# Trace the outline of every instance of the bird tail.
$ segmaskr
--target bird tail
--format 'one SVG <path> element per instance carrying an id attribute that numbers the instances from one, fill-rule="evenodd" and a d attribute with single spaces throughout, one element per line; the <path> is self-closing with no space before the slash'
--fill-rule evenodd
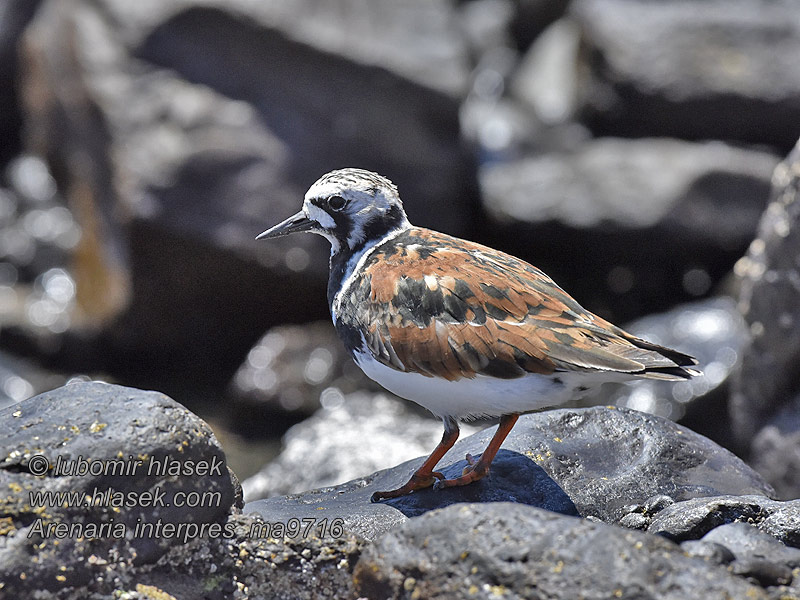
<path id="1" fill-rule="evenodd" d="M 687 380 L 693 377 L 702 375 L 702 371 L 695 369 L 689 368 L 690 365 L 697 365 L 698 361 L 694 357 L 663 346 L 658 345 L 630 335 L 626 339 L 639 348 L 655 352 L 673 362 L 675 366 L 661 366 L 647 367 L 642 376 L 646 378 L 673 381 Z"/>

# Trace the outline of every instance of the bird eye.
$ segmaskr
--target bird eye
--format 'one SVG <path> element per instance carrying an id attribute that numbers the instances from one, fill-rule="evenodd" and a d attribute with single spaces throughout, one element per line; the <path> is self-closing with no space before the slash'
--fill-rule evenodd
<path id="1" fill-rule="evenodd" d="M 336 195 L 329 197 L 327 201 L 329 207 L 333 210 L 337 211 L 342 210 L 345 206 L 347 202 L 343 197 Z"/>

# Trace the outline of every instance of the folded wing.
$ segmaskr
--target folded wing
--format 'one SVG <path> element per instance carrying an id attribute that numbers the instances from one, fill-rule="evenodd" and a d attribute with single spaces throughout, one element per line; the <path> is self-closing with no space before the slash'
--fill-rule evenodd
<path id="1" fill-rule="evenodd" d="M 412 228 L 389 246 L 375 250 L 364 265 L 348 299 L 360 329 L 366 332 L 366 345 L 376 360 L 395 369 L 454 380 L 483 374 L 503 378 L 517 378 L 529 373 L 547 374 L 562 371 L 614 371 L 638 376 L 673 380 L 686 379 L 697 373 L 684 367 L 697 363 L 692 357 L 639 339 L 584 309 L 541 271 L 519 259 L 483 246 L 424 229 Z"/>

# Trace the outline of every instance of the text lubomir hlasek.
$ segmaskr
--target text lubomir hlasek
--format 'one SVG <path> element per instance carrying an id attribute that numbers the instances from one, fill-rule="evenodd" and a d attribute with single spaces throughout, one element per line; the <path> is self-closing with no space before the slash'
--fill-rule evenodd
<path id="1" fill-rule="evenodd" d="M 157 476 L 221 476 L 224 463 L 219 457 L 213 456 L 207 460 L 180 460 L 167 455 L 161 458 L 151 457 L 147 459 L 137 458 L 132 455 L 115 459 L 94 460 L 85 458 L 81 455 L 74 459 L 66 459 L 59 455 L 54 466 L 53 476 L 134 476 L 138 475 Z"/>

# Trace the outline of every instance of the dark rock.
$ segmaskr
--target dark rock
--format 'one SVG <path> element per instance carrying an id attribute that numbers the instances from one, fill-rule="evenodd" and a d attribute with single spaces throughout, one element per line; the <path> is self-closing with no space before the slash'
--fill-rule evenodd
<path id="1" fill-rule="evenodd" d="M 40 5 L 41 0 L 8 0 L 0 5 L 0 167 L 10 159 L 21 149 L 21 137 L 22 119 L 19 107 L 19 93 L 18 86 L 19 68 L 18 45 L 20 36 Z"/>
<path id="2" fill-rule="evenodd" d="M 618 522 L 619 525 L 630 529 L 646 530 L 650 522 L 650 518 L 645 514 L 636 512 L 632 512 L 623 516 Z"/>
<path id="3" fill-rule="evenodd" d="M 225 523 L 236 496 L 222 450 L 204 422 L 162 394 L 99 383 L 75 383 L 23 401 L 0 411 L 1 436 L 0 488 L 4 490 L 0 514 L 5 522 L 0 539 L 0 580 L 7 583 L 2 593 L 25 598 L 34 590 L 57 590 L 67 586 L 84 586 L 120 557 L 119 569 L 155 560 L 170 547 L 202 534 L 199 529 L 205 526 L 206 536 L 223 535 Z M 75 494 L 62 499 L 32 498 L 30 493 Z M 36 468 L 44 466 L 48 474 L 35 477 Z M 195 503 L 189 510 L 180 503 Z"/>
<path id="4" fill-rule="evenodd" d="M 465 504 L 434 511 L 411 520 L 380 538 L 364 550 L 354 572 L 357 593 L 370 598 L 417 598 L 486 596 L 495 595 L 510 599 L 525 598 L 573 599 L 578 598 L 648 598 L 679 599 L 707 597 L 767 598 L 765 591 L 729 573 L 724 567 L 686 556 L 678 546 L 657 537 L 568 517 L 517 504 L 500 503 L 488 505 Z"/>
<path id="5" fill-rule="evenodd" d="M 792 499 L 800 497 L 800 394 L 784 406 L 771 418 L 767 421 L 755 435 L 750 445 L 750 456 L 749 463 L 775 488 L 777 497 L 783 499 Z M 755 355 L 751 360 L 760 360 Z M 761 379 L 769 379 L 765 375 Z M 751 384 L 743 384 L 750 388 Z M 752 376 L 760 376 L 752 373 Z"/>
<path id="6" fill-rule="evenodd" d="M 352 573 L 365 541 L 332 529 L 326 524 L 327 535 L 318 535 L 322 520 L 316 519 L 316 529 L 311 529 L 308 535 L 302 534 L 307 524 L 301 524 L 301 535 L 278 538 L 265 535 L 271 529 L 262 520 L 250 515 L 232 515 L 227 522 L 234 527 L 235 536 L 229 539 L 221 538 L 211 540 L 198 538 L 184 545 L 175 546 L 153 566 L 141 570 L 126 578 L 135 583 L 137 589 L 140 584 L 150 585 L 168 592 L 177 598 L 210 598 L 222 600 L 229 598 L 272 598 L 281 600 L 354 599 Z"/>
<path id="7" fill-rule="evenodd" d="M 305 534 L 307 524 L 299 523 L 300 535 L 275 538 L 267 535 L 277 523 L 267 524 L 255 516 L 232 514 L 225 523 L 226 530 L 232 535 L 213 538 L 198 537 L 172 547 L 154 563 L 130 565 L 130 560 L 107 561 L 99 557 L 90 558 L 96 577 L 84 585 L 73 587 L 63 586 L 53 593 L 38 588 L 34 597 L 44 600 L 100 600 L 116 596 L 138 598 L 142 600 L 188 599 L 226 600 L 232 598 L 273 598 L 281 600 L 354 599 L 352 572 L 365 542 L 319 521 Z M 324 525 L 327 535 L 318 535 Z"/>
<path id="8" fill-rule="evenodd" d="M 374 491 L 392 489 L 404 483 L 424 459 L 420 458 L 345 484 L 292 496 L 255 501 L 246 505 L 245 512 L 255 511 L 268 521 L 284 518 L 288 515 L 328 515 L 344 518 L 345 529 L 368 539 L 373 539 L 411 516 L 456 502 L 502 501 L 511 500 L 568 514 L 597 517 L 608 523 L 616 523 L 624 515 L 627 504 L 644 502 L 656 495 L 667 494 L 676 500 L 724 494 L 770 494 L 771 490 L 759 476 L 732 454 L 705 438 L 667 420 L 626 409 L 591 408 L 555 410 L 522 416 L 495 459 L 490 476 L 469 486 L 439 490 L 428 489 L 377 504 L 369 504 L 368 500 Z M 493 432 L 492 428 L 459 441 L 440 462 L 440 471 L 451 477 L 460 474 L 466 463 L 463 458 L 466 453 L 479 454 L 486 446 Z M 658 515 L 672 509 L 667 506 Z"/>
<path id="9" fill-rule="evenodd" d="M 517 48 L 524 49 L 534 42 L 545 29 L 549 25 L 564 15 L 568 8 L 571 0 L 514 0 L 513 4 L 517 10 L 511 25 L 512 38 L 516 40 Z"/>
<path id="10" fill-rule="evenodd" d="M 411 403 L 383 394 L 356 393 L 345 395 L 336 389 L 329 389 L 323 393 L 324 407 L 310 418 L 294 426 L 285 434 L 281 454 L 243 484 L 247 501 L 285 494 L 295 494 L 311 489 L 335 485 L 431 452 L 441 438 L 443 429 L 441 421 L 414 413 Z M 474 432 L 473 427 L 465 426 L 463 432 L 467 434 Z"/>
<path id="11" fill-rule="evenodd" d="M 790 546 L 797 546 L 800 539 L 800 501 L 783 502 L 770 499 L 761 495 L 744 495 L 737 496 L 725 496 L 706 498 L 695 498 L 673 504 L 659 512 L 653 519 L 648 529 L 650 533 L 659 534 L 676 541 L 699 539 L 709 532 L 722 525 L 739 522 L 753 524 L 779 541 Z"/>
<path id="12" fill-rule="evenodd" d="M 735 435 L 745 448 L 759 429 L 800 392 L 800 383 L 796 367 L 800 359 L 800 296 L 799 292 L 800 268 L 796 258 L 800 252 L 800 143 L 774 172 L 772 199 L 761 220 L 759 231 L 746 256 L 737 263 L 735 271 L 741 285 L 739 302 L 752 337 L 743 351 L 742 362 L 730 401 Z M 799 418 L 794 417 L 795 428 Z"/>
<path id="13" fill-rule="evenodd" d="M 788 547 L 767 533 L 763 532 L 755 526 L 744 522 L 735 522 L 719 526 L 713 529 L 702 538 L 705 541 L 716 543 L 726 547 L 732 552 L 737 560 L 767 560 L 784 565 L 790 569 L 800 566 L 800 549 Z"/>
<path id="14" fill-rule="evenodd" d="M 753 579 L 763 586 L 789 585 L 793 579 L 793 569 L 800 566 L 800 550 L 788 547 L 773 537 L 750 524 L 740 522 L 736 522 L 717 527 L 704 536 L 702 542 L 710 542 L 727 548 L 735 557 L 730 567 L 732 573 Z"/>
<path id="15" fill-rule="evenodd" d="M 725 546 L 718 543 L 704 540 L 688 540 L 680 544 L 681 549 L 688 555 L 692 557 L 705 559 L 718 564 L 728 564 L 735 559 L 734 554 Z"/>
<path id="16" fill-rule="evenodd" d="M 70 385 L 26 401 L 0 412 L 0 419 L 11 426 L 1 432 L 0 486 L 6 493 L 0 504 L 0 595 L 4 597 L 73 600 L 110 598 L 119 595 L 155 600 L 162 598 L 204 598 L 211 600 L 244 597 L 303 599 L 353 597 L 352 570 L 365 542 L 316 517 L 313 523 L 288 520 L 280 524 L 237 514 L 231 478 L 225 468 L 225 458 L 211 432 L 202 421 L 161 394 L 96 383 Z M 151 461 L 170 455 L 185 465 L 190 461 L 221 461 L 220 474 L 172 476 L 51 476 L 36 478 L 28 472 L 32 454 L 68 459 L 82 456 L 101 462 L 131 456 Z M 164 530 L 146 540 L 130 538 L 116 539 L 109 535 L 40 539 L 26 537 L 37 520 L 77 524 L 113 521 L 124 524 L 130 534 L 137 521 L 215 525 L 219 529 L 196 535 L 167 535 Z M 88 494 L 110 488 L 128 493 L 163 490 L 166 507 L 31 507 L 28 501 L 28 491 L 64 491 Z M 180 493 L 218 491 L 220 496 L 204 506 L 177 509 L 169 504 Z"/>
<path id="17" fill-rule="evenodd" d="M 658 2 L 631 0 L 578 0 L 571 5 L 583 28 L 584 65 L 583 118 L 597 134 L 631 136 L 672 136 L 690 139 L 723 139 L 772 144 L 787 150 L 796 140 L 796 124 L 800 118 L 800 78 L 792 60 L 800 51 L 800 19 L 794 3 L 750 0 L 733 3 L 718 0 L 701 2 L 677 0 Z"/>
<path id="18" fill-rule="evenodd" d="M 782 503 L 778 506 L 774 507 L 770 515 L 759 524 L 759 528 L 789 546 L 800 548 L 800 501 L 791 501 Z"/>
<path id="19" fill-rule="evenodd" d="M 233 379 L 231 394 L 235 410 L 251 416 L 255 410 L 265 411 L 271 415 L 282 414 L 306 417 L 315 413 L 321 406 L 320 399 L 326 390 L 334 388 L 339 391 L 327 402 L 341 402 L 343 395 L 359 390 L 382 390 L 359 369 L 339 339 L 330 321 L 321 321 L 297 326 L 291 325 L 274 327 L 251 349 L 245 361 Z"/>
<path id="20" fill-rule="evenodd" d="M 259 514 L 264 520 L 284 522 L 290 518 L 314 518 L 341 519 L 345 531 L 371 541 L 409 519 L 437 508 L 465 502 L 491 502 L 512 501 L 539 507 L 564 514 L 577 515 L 576 508 L 570 499 L 553 479 L 540 467 L 520 454 L 501 449 L 492 464 L 492 476 L 469 486 L 441 490 L 425 489 L 404 497 L 373 504 L 369 499 L 375 491 L 393 489 L 404 483 L 424 459 L 417 459 L 348 483 L 283 497 L 277 497 L 251 502 L 245 505 L 244 512 Z M 467 463 L 463 460 L 439 469 L 448 478 L 460 476 Z"/>
<path id="21" fill-rule="evenodd" d="M 730 495 L 720 497 L 696 498 L 678 502 L 665 509 L 655 516 L 647 530 L 651 533 L 660 535 L 676 541 L 699 539 L 714 528 L 724 524 L 736 521 L 761 521 L 769 514 L 763 506 L 770 500 L 761 496 L 747 495 L 738 496 Z"/>
<path id="22" fill-rule="evenodd" d="M 654 514 L 675 503 L 675 500 L 671 497 L 665 494 L 658 494 L 646 500 L 643 506 L 644 512 L 648 514 Z"/>
<path id="23" fill-rule="evenodd" d="M 548 152 L 515 161 L 484 166 L 480 175 L 485 207 L 493 222 L 503 225 L 495 244 L 536 264 L 585 305 L 606 316 L 612 312 L 616 322 L 671 308 L 676 302 L 703 296 L 728 273 L 754 235 L 759 216 L 768 199 L 769 180 L 778 158 L 764 152 L 734 148 L 721 143 L 695 143 L 666 139 L 627 140 L 607 138 L 589 141 L 573 150 Z"/>
<path id="24" fill-rule="evenodd" d="M 771 493 L 771 489 L 748 467 L 733 455 L 702 436 L 664 419 L 636 411 L 596 407 L 589 409 L 555 410 L 527 417 L 522 427 L 518 424 L 504 447 L 524 454 L 535 460 L 560 485 L 575 504 L 580 514 L 597 516 L 607 522 L 614 522 L 621 516 L 623 507 L 633 502 L 645 503 L 654 496 L 666 494 L 676 501 L 692 497 L 713 495 L 715 489 L 729 489 L 733 493 Z M 478 446 L 480 437 L 487 440 L 491 431 L 479 433 L 473 445 Z"/>
<path id="25" fill-rule="evenodd" d="M 564 15 L 569 4 L 569 0 L 470 0 L 466 2 L 459 2 L 459 13 L 461 26 L 474 53 L 480 57 L 483 51 L 503 45 L 520 50 L 528 48 L 549 25 Z"/>
<path id="26" fill-rule="evenodd" d="M 792 582 L 793 578 L 793 574 L 792 569 L 784 565 L 776 564 L 771 560 L 750 558 L 748 559 L 737 559 L 730 564 L 730 570 L 733 574 L 749 578 L 753 580 L 763 587 L 786 585 Z"/>
<path id="27" fill-rule="evenodd" d="M 646 530 L 649 526 L 654 515 L 658 512 L 671 505 L 675 502 L 670 496 L 663 494 L 658 494 L 648 499 L 642 504 L 633 504 L 622 508 L 623 515 L 617 523 L 620 526 L 632 529 Z"/>
<path id="28" fill-rule="evenodd" d="M 47 156 L 85 231 L 76 259 L 78 296 L 89 334 L 102 335 L 109 346 L 97 354 L 119 370 L 159 364 L 207 377 L 212 368 L 233 370 L 268 326 L 326 316 L 327 249 L 324 241 L 307 235 L 269 244 L 256 244 L 252 238 L 266 227 L 297 211 L 306 188 L 330 167 L 357 166 L 378 170 L 399 184 L 412 220 L 456 233 L 470 230 L 477 192 L 471 162 L 460 142 L 458 110 L 468 75 L 466 49 L 459 38 L 451 3 L 414 0 L 363 4 L 347 0 L 325 3 L 180 2 L 136 7 L 121 0 L 71 0 L 43 5 L 27 33 L 24 78 L 29 127 L 28 144 Z M 346 23 L 348 36 L 336 29 Z"/>

